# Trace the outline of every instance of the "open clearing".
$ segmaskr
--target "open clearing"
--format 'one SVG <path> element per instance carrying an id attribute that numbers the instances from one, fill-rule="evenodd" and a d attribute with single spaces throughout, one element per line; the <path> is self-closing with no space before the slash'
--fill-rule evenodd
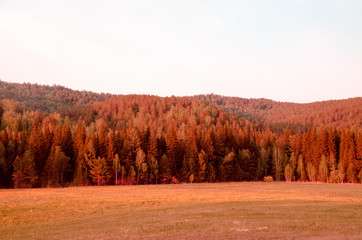
<path id="1" fill-rule="evenodd" d="M 362 239 L 362 185 L 343 184 L 267 183 L 228 183 L 126 186 L 80 187 L 41 189 L 0 190 L 0 239 L 312 239 Z"/>

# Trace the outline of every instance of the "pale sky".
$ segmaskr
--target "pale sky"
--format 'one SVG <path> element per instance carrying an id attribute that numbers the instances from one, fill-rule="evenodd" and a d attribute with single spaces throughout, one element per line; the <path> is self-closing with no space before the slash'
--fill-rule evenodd
<path id="1" fill-rule="evenodd" d="M 119 94 L 151 94 L 163 96 L 180 96 L 211 93 L 249 98 L 267 98 L 279 101 L 306 102 L 362 96 L 362 0 L 290 0 L 280 1 L 260 0 L 240 1 L 222 0 L 218 1 L 204 0 L 122 0 L 118 1 L 62 0 L 0 0 L 0 79 L 9 82 L 26 82 L 52 85 L 56 84 L 74 89 Z"/>

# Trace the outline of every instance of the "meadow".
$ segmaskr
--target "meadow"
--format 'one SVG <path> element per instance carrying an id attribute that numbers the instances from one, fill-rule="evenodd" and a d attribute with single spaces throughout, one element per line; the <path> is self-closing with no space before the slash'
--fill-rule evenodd
<path id="1" fill-rule="evenodd" d="M 227 183 L 125 186 L 81 187 L 34 189 L 0 189 L 0 239 L 362 239 L 362 185 L 350 184 L 278 183 L 251 182 L 247 183 Z"/>

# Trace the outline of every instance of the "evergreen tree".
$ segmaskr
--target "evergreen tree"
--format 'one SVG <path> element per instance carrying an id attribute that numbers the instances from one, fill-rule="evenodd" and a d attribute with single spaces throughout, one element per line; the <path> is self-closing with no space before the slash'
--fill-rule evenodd
<path id="1" fill-rule="evenodd" d="M 207 167 L 207 156 L 206 154 L 202 149 L 200 153 L 199 152 L 198 161 L 199 168 L 198 177 L 198 182 L 204 182 L 206 180 L 206 176 L 207 172 L 206 173 Z"/>
<path id="2" fill-rule="evenodd" d="M 284 170 L 284 173 L 285 181 L 290 182 L 291 182 L 292 178 L 292 173 L 293 171 L 289 164 L 287 164 Z"/>
<path id="3" fill-rule="evenodd" d="M 166 176 L 166 177 L 170 176 L 171 172 L 170 171 L 170 166 L 168 157 L 164 154 L 165 155 L 162 155 L 160 162 L 160 173 L 162 176 Z"/>
<path id="4" fill-rule="evenodd" d="M 327 160 L 325 155 L 322 155 L 322 158 L 320 162 L 318 173 L 318 177 L 319 181 L 326 182 L 328 182 L 328 169 Z"/>
<path id="5" fill-rule="evenodd" d="M 68 169 L 69 171 L 69 157 L 67 157 L 60 147 L 61 146 L 56 146 L 52 145 L 51 152 L 48 158 L 46 163 L 45 170 L 46 176 L 44 180 L 45 186 L 59 186 L 57 185 L 63 186 L 65 182 L 65 175 L 67 171 Z"/>
<path id="6" fill-rule="evenodd" d="M 28 149 L 21 158 L 17 157 L 13 165 L 14 167 L 13 179 L 15 188 L 27 188 L 32 187 L 35 185 L 37 178 L 38 178 L 36 174 L 35 167 L 34 158 L 31 152 Z"/>
<path id="7" fill-rule="evenodd" d="M 139 183 L 140 173 L 142 170 L 142 166 L 145 161 L 146 156 L 145 155 L 144 151 L 140 148 L 139 149 L 137 152 L 136 160 L 137 174 L 137 184 Z"/>
<path id="8" fill-rule="evenodd" d="M 109 176 L 110 178 L 108 171 L 107 163 L 105 158 L 98 157 L 97 159 L 90 159 L 88 160 L 89 164 L 90 167 L 89 172 L 92 178 L 92 181 L 98 185 L 98 186 L 103 185 L 105 185 L 109 180 Z"/>
<path id="9" fill-rule="evenodd" d="M 307 172 L 309 181 L 314 182 L 316 181 L 316 174 L 317 176 L 316 170 L 313 164 L 309 162 L 307 164 Z"/>
<path id="10" fill-rule="evenodd" d="M 117 185 L 118 179 L 118 172 L 122 170 L 121 167 L 120 163 L 119 156 L 120 155 L 116 154 L 113 159 L 113 169 L 115 173 L 115 185 Z"/>
<path id="11" fill-rule="evenodd" d="M 330 168 L 329 181 L 331 183 L 337 183 L 339 182 L 339 178 L 337 172 L 337 166 L 335 156 L 336 155 L 332 154 L 330 156 L 329 164 Z"/>
<path id="12" fill-rule="evenodd" d="M 344 165 L 342 161 L 341 160 L 338 164 L 337 169 L 337 173 L 339 180 L 339 182 L 343 183 L 345 179 L 345 170 Z"/>
<path id="13" fill-rule="evenodd" d="M 154 179 L 156 184 L 157 184 L 158 175 L 159 171 L 159 165 L 157 159 L 151 154 L 149 159 L 150 173 L 150 181 L 151 183 L 153 178 Z"/>
<path id="14" fill-rule="evenodd" d="M 359 172 L 357 177 L 358 177 L 360 183 L 362 184 L 362 168 Z"/>
<path id="15" fill-rule="evenodd" d="M 351 183 L 355 183 L 357 182 L 356 173 L 356 169 L 353 163 L 351 162 L 350 162 L 347 169 L 346 177 L 348 182 Z"/>
<path id="16" fill-rule="evenodd" d="M 273 164 L 275 171 L 275 176 L 277 181 L 279 181 L 281 179 L 282 169 L 283 154 L 282 151 L 279 146 L 275 145 L 274 144 L 273 151 Z"/>

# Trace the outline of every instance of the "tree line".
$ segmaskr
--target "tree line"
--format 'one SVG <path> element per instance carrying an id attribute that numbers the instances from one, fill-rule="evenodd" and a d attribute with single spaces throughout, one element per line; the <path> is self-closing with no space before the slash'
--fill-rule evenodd
<path id="1" fill-rule="evenodd" d="M 246 120 L 207 101 L 193 101 L 186 97 L 162 97 L 141 95 L 130 95 L 113 97 L 78 108 L 71 108 L 61 113 L 47 113 L 21 108 L 18 103 L 10 100 L 2 100 L 0 111 L 0 187 L 15 188 L 81 185 L 150 184 L 193 182 L 258 181 L 269 175 L 278 181 L 317 181 L 335 183 L 360 183 L 362 179 L 362 132 L 360 126 L 345 128 L 327 127 L 323 125 L 296 132 L 293 128 L 285 128 L 283 132 L 273 131 L 266 125 Z"/>

